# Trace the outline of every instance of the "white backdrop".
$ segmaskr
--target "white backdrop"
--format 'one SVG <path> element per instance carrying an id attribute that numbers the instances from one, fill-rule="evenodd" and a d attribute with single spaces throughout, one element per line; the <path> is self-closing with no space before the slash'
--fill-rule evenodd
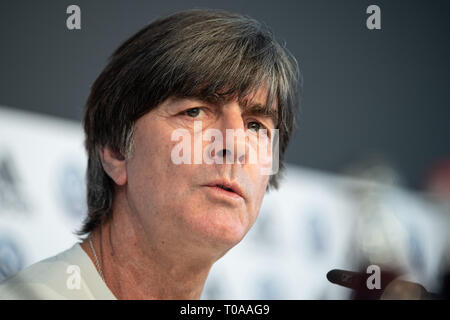
<path id="1" fill-rule="evenodd" d="M 411 278 L 422 283 L 430 290 L 436 289 L 440 261 L 446 246 L 448 218 L 420 195 L 396 187 L 379 185 L 288 165 L 288 169 L 279 191 L 271 192 L 265 197 L 259 218 L 245 239 L 215 264 L 208 278 L 202 298 L 207 299 L 340 299 L 349 297 L 350 290 L 327 283 L 326 274 L 332 268 L 356 270 L 363 261 L 399 266 L 405 270 Z M 78 239 L 72 232 L 78 229 L 86 213 L 85 194 L 85 178 L 86 158 L 83 146 L 83 133 L 80 123 L 0 107 L 0 281 L 18 270 L 70 247 Z"/>

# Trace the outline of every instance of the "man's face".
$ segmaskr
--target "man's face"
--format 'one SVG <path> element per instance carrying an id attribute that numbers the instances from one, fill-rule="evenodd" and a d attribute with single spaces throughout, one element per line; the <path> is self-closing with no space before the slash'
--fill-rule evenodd
<path id="1" fill-rule="evenodd" d="M 169 98 L 136 122 L 132 157 L 126 163 L 127 178 L 126 191 L 128 203 L 133 218 L 152 242 L 161 244 L 180 243 L 188 249 L 195 250 L 208 250 L 222 255 L 241 240 L 253 224 L 258 214 L 268 183 L 269 175 L 262 173 L 260 161 L 248 163 L 248 149 L 254 147 L 260 140 L 253 139 L 260 129 L 266 129 L 268 133 L 267 137 L 270 141 L 274 126 L 274 120 L 269 116 L 248 108 L 243 109 L 235 99 L 220 106 L 193 99 L 177 99 Z M 190 159 L 194 159 L 194 148 L 200 146 L 202 153 L 211 145 L 211 140 L 205 142 L 203 136 L 209 129 L 215 129 L 223 135 L 223 147 L 212 151 L 211 155 L 217 159 L 223 157 L 223 164 L 215 162 L 211 164 L 204 161 L 197 164 L 173 163 L 174 148 L 181 142 L 172 138 L 174 131 L 182 131 L 189 134 L 191 140 L 186 144 L 192 147 Z M 227 139 L 226 129 L 243 130 L 254 140 L 246 145 L 247 154 L 239 154 L 238 147 L 242 140 Z M 249 98 L 249 105 L 265 103 L 265 91 L 261 89 Z M 218 185 L 228 183 L 234 191 L 226 191 Z M 232 143 L 235 149 L 230 151 Z"/>

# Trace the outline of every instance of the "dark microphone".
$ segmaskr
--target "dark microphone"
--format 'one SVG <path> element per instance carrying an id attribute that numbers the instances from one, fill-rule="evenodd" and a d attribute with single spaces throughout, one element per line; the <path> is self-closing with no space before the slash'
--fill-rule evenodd
<path id="1" fill-rule="evenodd" d="M 423 286 L 417 283 L 397 279 L 401 274 L 391 271 L 382 271 L 380 277 L 380 288 L 372 288 L 371 290 L 367 284 L 367 279 L 372 275 L 362 272 L 356 272 L 337 269 L 333 269 L 327 273 L 327 279 L 332 283 L 354 290 L 352 293 L 351 299 L 356 300 L 370 300 L 385 299 L 389 300 L 404 299 L 418 299 L 422 300 L 437 299 L 441 298 L 436 294 L 428 292 Z"/>

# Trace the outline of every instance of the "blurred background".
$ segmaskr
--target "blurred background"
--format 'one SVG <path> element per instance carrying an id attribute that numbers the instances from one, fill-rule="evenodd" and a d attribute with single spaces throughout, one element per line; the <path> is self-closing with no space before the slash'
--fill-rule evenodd
<path id="1" fill-rule="evenodd" d="M 86 166 L 81 125 L 84 105 L 93 82 L 106 65 L 108 58 L 121 43 L 157 17 L 192 8 L 217 8 L 246 14 L 268 25 L 298 60 L 303 79 L 303 88 L 299 124 L 286 155 L 288 169 L 280 190 L 267 194 L 257 222 L 246 238 L 213 267 L 202 296 L 207 299 L 354 299 L 353 291 L 328 283 L 325 273 L 334 268 L 365 272 L 368 265 L 375 264 L 421 283 L 430 291 L 446 293 L 450 263 L 449 231 L 450 223 L 450 61 L 450 2 L 444 0 L 372 1 L 357 0 L 273 1 L 103 1 L 0 1 L 0 282 L 30 264 L 69 248 L 77 239 L 73 234 L 86 214 L 84 173 Z M 81 8 L 81 30 L 68 30 L 66 8 L 74 3 Z M 381 30 L 368 30 L 366 8 L 374 3 L 381 8 Z"/>

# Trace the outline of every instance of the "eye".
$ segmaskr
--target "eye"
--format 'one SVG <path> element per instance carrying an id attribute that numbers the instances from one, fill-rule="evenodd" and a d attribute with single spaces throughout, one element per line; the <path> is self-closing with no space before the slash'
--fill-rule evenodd
<path id="1" fill-rule="evenodd" d="M 252 121 L 247 124 L 247 128 L 256 132 L 257 132 L 261 129 L 262 129 L 266 128 L 260 123 L 255 121 Z"/>
<path id="2" fill-rule="evenodd" d="M 194 118 L 198 117 L 201 111 L 201 108 L 192 108 L 190 109 L 189 109 L 183 112 L 186 115 L 190 117 Z"/>

